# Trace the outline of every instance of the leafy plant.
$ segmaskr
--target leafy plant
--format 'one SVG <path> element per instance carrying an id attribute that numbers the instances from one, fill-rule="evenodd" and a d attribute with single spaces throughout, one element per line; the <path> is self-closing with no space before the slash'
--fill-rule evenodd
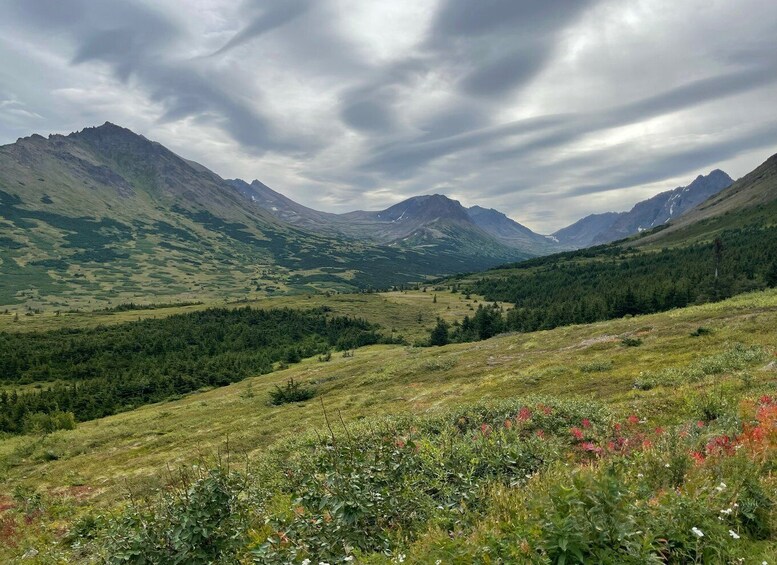
<path id="1" fill-rule="evenodd" d="M 221 466 L 207 471 L 195 468 L 193 477 L 183 477 L 180 484 L 162 494 L 158 500 L 145 506 L 135 500 L 119 518 L 111 522 L 101 534 L 102 546 L 106 562 L 111 564 L 130 563 L 185 563 L 189 564 L 236 563 L 247 538 L 248 510 L 243 496 L 246 486 L 244 477 Z"/>

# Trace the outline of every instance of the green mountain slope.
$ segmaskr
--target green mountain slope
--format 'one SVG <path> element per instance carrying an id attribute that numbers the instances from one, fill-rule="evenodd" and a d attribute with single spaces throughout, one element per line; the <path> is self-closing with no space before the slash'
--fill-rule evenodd
<path id="1" fill-rule="evenodd" d="M 69 309 L 127 302 L 171 301 L 263 296 L 274 292 L 359 289 L 405 283 L 429 276 L 484 268 L 523 256 L 519 254 L 463 253 L 455 246 L 439 250 L 416 250 L 377 245 L 342 236 L 314 233 L 285 223 L 257 205 L 249 204 L 231 185 L 201 165 L 181 158 L 160 145 L 119 126 L 108 123 L 70 135 L 30 136 L 0 149 L 0 305 L 24 305 L 30 308 Z"/>
<path id="2" fill-rule="evenodd" d="M 489 210 L 476 206 L 466 209 L 459 202 L 439 194 L 412 197 L 381 211 L 356 211 L 340 214 L 325 213 L 306 207 L 271 189 L 256 179 L 250 184 L 237 178 L 227 181 L 244 197 L 283 221 L 313 232 L 329 235 L 338 235 L 376 244 L 388 245 L 401 249 L 456 255 L 466 258 L 490 258 L 499 262 L 513 261 L 571 248 L 561 246 L 553 240 L 535 233 L 495 210 Z"/>
<path id="3" fill-rule="evenodd" d="M 652 313 L 693 304 L 718 300 L 748 291 L 777 285 L 777 158 L 773 157 L 757 169 L 682 217 L 641 236 L 597 247 L 540 258 L 482 273 L 456 277 L 456 284 L 493 300 L 511 303 L 516 306 L 503 318 L 501 330 L 531 331 L 632 315 Z M 460 339 L 478 338 L 462 329 L 456 336 Z"/>
<path id="4" fill-rule="evenodd" d="M 678 245 L 711 238 L 728 229 L 737 229 L 748 226 L 756 228 L 777 224 L 777 155 L 774 155 L 753 171 L 679 218 L 670 221 L 666 226 L 645 234 L 633 241 L 633 245 L 644 246 Z"/>

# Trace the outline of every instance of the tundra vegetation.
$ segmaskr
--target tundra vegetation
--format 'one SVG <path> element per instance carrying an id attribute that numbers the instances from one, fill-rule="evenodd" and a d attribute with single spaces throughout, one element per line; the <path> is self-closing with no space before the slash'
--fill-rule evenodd
<path id="1" fill-rule="evenodd" d="M 539 332 L 504 334 L 482 341 L 427 348 L 388 343 L 363 346 L 321 362 L 321 352 L 272 373 L 79 424 L 75 428 L 7 435 L 0 443 L 2 467 L 2 557 L 13 562 L 25 555 L 30 563 L 86 562 L 427 563 L 573 563 L 686 563 L 773 562 L 777 557 L 774 465 L 777 460 L 777 376 L 774 345 L 777 332 L 777 291 L 758 291 L 716 303 Z M 272 391 L 291 391 L 314 390 L 316 397 L 273 404 Z M 459 296 L 439 290 L 438 303 Z"/>

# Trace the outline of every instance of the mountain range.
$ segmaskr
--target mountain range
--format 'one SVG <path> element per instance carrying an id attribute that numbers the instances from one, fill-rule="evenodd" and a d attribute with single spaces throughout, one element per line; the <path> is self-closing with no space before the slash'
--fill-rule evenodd
<path id="1" fill-rule="evenodd" d="M 439 194 L 412 197 L 381 211 L 356 211 L 340 214 L 321 212 L 304 206 L 273 190 L 256 179 L 249 184 L 241 179 L 227 181 L 244 196 L 282 221 L 319 233 L 335 234 L 405 248 L 458 247 L 462 253 L 474 252 L 507 256 L 518 252 L 527 257 L 551 253 L 565 248 L 551 238 L 536 233 L 496 210 L 474 206 L 466 209 L 460 202 Z"/>
<path id="2" fill-rule="evenodd" d="M 700 175 L 689 185 L 660 193 L 651 198 L 636 204 L 630 211 L 617 213 L 612 212 L 589 215 L 569 226 L 552 234 L 560 243 L 580 248 L 603 244 L 626 238 L 635 234 L 657 227 L 682 216 L 709 198 L 731 185 L 734 181 L 723 171 L 716 169 L 705 176 Z"/>
<path id="3" fill-rule="evenodd" d="M 550 236 L 538 234 L 496 210 L 464 205 L 441 194 L 415 196 L 383 210 L 336 214 L 310 209 L 257 181 L 225 180 L 212 171 L 120 126 L 107 123 L 67 135 L 29 136 L 0 149 L 0 304 L 89 309 L 118 302 L 168 299 L 174 301 L 197 299 L 254 297 L 280 292 L 349 291 L 405 284 L 448 274 L 476 271 L 511 262 L 628 237 L 663 225 L 693 216 L 688 212 L 732 183 L 730 177 L 718 169 L 684 187 L 668 191 L 636 205 L 630 212 L 599 214 L 588 217 Z M 736 203 L 746 197 L 741 191 L 723 201 Z"/>
<path id="4" fill-rule="evenodd" d="M 0 148 L 0 305 L 26 304 L 30 307 L 87 308 L 125 301 L 156 299 L 182 300 L 258 296 L 278 292 L 383 288 L 447 274 L 481 269 L 533 256 L 539 252 L 504 245 L 463 216 L 449 213 L 461 206 L 443 197 L 417 200 L 418 210 L 406 214 L 399 223 L 364 212 L 329 222 L 333 228 L 311 229 L 327 223 L 297 204 L 297 211 L 309 215 L 308 223 L 283 220 L 230 183 L 198 163 L 182 158 L 160 144 L 111 123 L 67 135 L 31 136 Z M 267 189 L 264 194 L 291 210 L 292 202 Z M 375 225 L 382 226 L 379 237 L 361 237 Z M 333 229 L 339 224 L 361 225 L 363 231 Z M 336 216 L 317 212 L 322 219 Z"/>

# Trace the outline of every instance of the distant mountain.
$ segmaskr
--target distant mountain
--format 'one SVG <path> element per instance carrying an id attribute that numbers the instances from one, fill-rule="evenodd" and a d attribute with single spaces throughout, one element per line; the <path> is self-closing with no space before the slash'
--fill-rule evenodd
<path id="1" fill-rule="evenodd" d="M 470 218 L 476 225 L 494 237 L 502 243 L 511 247 L 529 249 L 539 254 L 553 253 L 568 248 L 568 246 L 560 245 L 555 237 L 538 234 L 508 217 L 503 213 L 493 209 L 486 209 L 479 206 L 472 206 L 466 210 Z"/>
<path id="2" fill-rule="evenodd" d="M 445 250 L 466 255 L 471 254 L 509 261 L 550 253 L 569 248 L 560 245 L 553 239 L 535 233 L 496 210 L 488 210 L 477 206 L 467 209 L 458 202 L 440 194 L 413 197 L 380 211 L 357 211 L 340 214 L 325 213 L 304 206 L 273 190 L 257 180 L 249 184 L 239 178 L 228 182 L 245 197 L 285 222 L 321 233 L 338 234 L 357 239 L 409 249 Z"/>
<path id="3" fill-rule="evenodd" d="M 315 231 L 319 231 L 321 227 L 325 227 L 338 219 L 337 215 L 318 211 L 304 206 L 275 191 L 258 180 L 255 180 L 249 184 L 239 178 L 226 181 L 246 198 L 267 211 L 277 218 L 287 223 Z"/>
<path id="4" fill-rule="evenodd" d="M 597 214 L 591 214 L 552 234 L 558 241 L 569 245 L 575 248 L 584 248 L 594 245 L 594 243 L 600 236 L 608 231 L 620 217 L 627 213 L 608 212 Z"/>
<path id="5" fill-rule="evenodd" d="M 307 228 L 329 216 L 299 206 L 257 182 L 245 186 L 229 183 L 198 163 L 180 157 L 160 144 L 111 123 L 67 135 L 31 136 L 0 148 L 0 305 L 25 304 L 30 307 L 91 308 L 118 302 L 139 302 L 258 296 L 273 292 L 310 291 L 318 289 L 349 290 L 405 283 L 443 274 L 481 269 L 527 256 L 498 244 L 476 246 L 461 231 L 450 233 L 446 245 L 389 245 L 336 233 L 306 229 L 299 221 L 292 225 L 265 207 L 284 208 L 288 215 L 310 216 Z M 245 197 L 246 186 L 254 192 Z"/>
<path id="6" fill-rule="evenodd" d="M 774 155 L 756 169 L 681 216 L 671 220 L 665 225 L 630 242 L 632 245 L 673 244 L 707 240 L 716 237 L 726 230 L 750 227 L 757 229 L 777 224 L 777 155 Z"/>
<path id="7" fill-rule="evenodd" d="M 706 176 L 699 176 L 687 186 L 663 192 L 637 204 L 629 212 L 598 214 L 588 216 L 553 234 L 561 243 L 581 247 L 603 244 L 628 237 L 664 224 L 668 221 L 682 216 L 712 196 L 731 185 L 734 181 L 725 172 L 716 169 Z"/>

